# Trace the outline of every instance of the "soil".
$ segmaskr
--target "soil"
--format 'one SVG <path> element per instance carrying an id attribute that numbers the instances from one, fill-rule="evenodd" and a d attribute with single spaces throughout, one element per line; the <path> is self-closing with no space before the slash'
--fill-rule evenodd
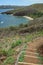
<path id="1" fill-rule="evenodd" d="M 27 49 L 25 51 L 26 51 L 25 55 L 24 55 L 24 60 L 23 60 L 23 63 L 20 62 L 20 63 L 18 62 L 18 65 L 40 65 L 41 62 L 38 56 L 39 53 L 37 52 L 37 50 L 40 46 L 43 45 L 43 37 L 39 37 L 35 39 L 32 42 L 29 42 L 27 43 Z M 41 50 L 40 50 L 41 52 L 40 53 L 43 53 L 43 47 L 41 47 Z M 30 64 L 24 64 L 24 63 L 30 63 Z M 41 65 L 43 65 L 42 63 Z M 31 52 L 33 52 L 31 53 Z M 42 50 L 42 51 L 41 50 Z M 30 53 L 29 53 L 30 52 Z M 31 64 L 32 63 L 32 64 Z"/>

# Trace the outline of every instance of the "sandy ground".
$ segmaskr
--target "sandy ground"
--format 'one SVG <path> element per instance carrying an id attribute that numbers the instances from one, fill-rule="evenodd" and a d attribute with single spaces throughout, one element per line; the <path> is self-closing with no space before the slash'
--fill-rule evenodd
<path id="1" fill-rule="evenodd" d="M 33 18 L 26 16 L 22 16 L 30 20 L 33 20 Z"/>

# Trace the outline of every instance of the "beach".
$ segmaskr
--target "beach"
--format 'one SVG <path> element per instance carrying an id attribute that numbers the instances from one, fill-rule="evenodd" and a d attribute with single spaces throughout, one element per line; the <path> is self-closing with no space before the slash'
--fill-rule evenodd
<path id="1" fill-rule="evenodd" d="M 26 16 L 22 16 L 30 20 L 33 20 L 33 18 Z"/>

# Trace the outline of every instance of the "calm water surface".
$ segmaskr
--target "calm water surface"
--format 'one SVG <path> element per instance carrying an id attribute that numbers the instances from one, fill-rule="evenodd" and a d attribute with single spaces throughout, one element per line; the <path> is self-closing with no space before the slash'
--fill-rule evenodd
<path id="1" fill-rule="evenodd" d="M 0 14 L 0 28 L 3 28 L 11 26 L 18 26 L 18 25 L 23 23 L 24 24 L 28 23 L 29 21 L 29 20 L 23 17 L 10 15 L 2 14 Z M 10 10 L 8 9 L 0 9 L 0 12 L 4 12 Z"/>

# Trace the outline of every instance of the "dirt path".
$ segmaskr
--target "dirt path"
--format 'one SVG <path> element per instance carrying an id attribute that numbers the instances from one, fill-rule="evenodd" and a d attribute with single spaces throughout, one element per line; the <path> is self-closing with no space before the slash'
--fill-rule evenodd
<path id="1" fill-rule="evenodd" d="M 22 62 L 18 62 L 18 65 L 39 65 L 43 65 L 43 64 L 41 64 L 41 62 L 38 56 L 37 49 L 39 45 L 43 44 L 43 37 L 40 37 L 36 39 L 32 41 L 34 42 L 27 43 L 27 48 L 25 50 L 24 61 Z"/>

